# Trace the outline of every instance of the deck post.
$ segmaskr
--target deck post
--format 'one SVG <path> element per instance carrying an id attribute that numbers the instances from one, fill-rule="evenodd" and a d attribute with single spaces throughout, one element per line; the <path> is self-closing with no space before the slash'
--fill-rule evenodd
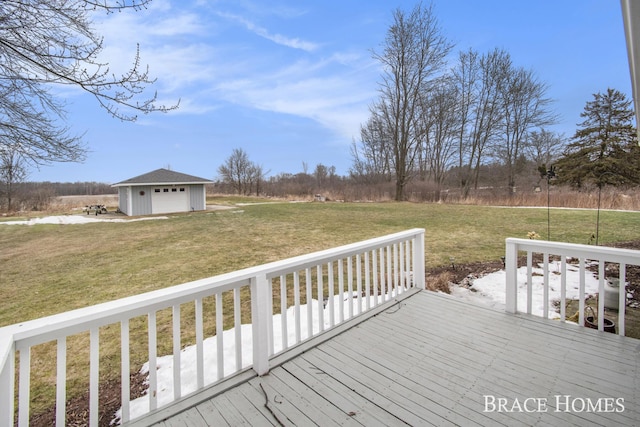
<path id="1" fill-rule="evenodd" d="M 0 425 L 14 425 L 14 400 L 15 368 L 15 348 L 12 337 L 11 339 L 11 343 L 6 345 L 10 349 L 4 354 L 0 355 L 0 360 L 2 363 L 0 366 Z"/>
<path id="2" fill-rule="evenodd" d="M 505 286 L 506 284 L 505 308 L 506 312 L 515 314 L 517 311 L 517 267 L 518 245 L 510 239 L 506 239 L 505 267 L 506 277 Z"/>
<path id="3" fill-rule="evenodd" d="M 265 273 L 259 273 L 251 279 L 251 295 L 253 334 L 253 368 L 259 376 L 266 375 L 269 371 L 269 340 L 268 336 L 269 332 L 268 326 L 269 316 L 269 311 L 267 305 L 271 303 L 271 295 L 268 294 L 268 281 Z"/>
<path id="4" fill-rule="evenodd" d="M 413 248 L 413 252 L 414 284 L 415 287 L 421 289 L 426 289 L 425 276 L 425 250 L 424 235 L 425 231 L 421 230 L 414 238 Z"/>

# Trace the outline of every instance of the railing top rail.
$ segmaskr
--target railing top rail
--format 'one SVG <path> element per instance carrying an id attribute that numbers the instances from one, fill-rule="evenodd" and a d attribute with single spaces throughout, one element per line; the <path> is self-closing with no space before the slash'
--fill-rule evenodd
<path id="1" fill-rule="evenodd" d="M 575 258 L 596 259 L 601 259 L 605 261 L 620 262 L 631 265 L 640 265 L 640 252 L 636 250 L 580 244 L 516 238 L 506 238 L 506 245 L 515 244 L 521 250 L 540 252 L 547 252 L 551 254 L 567 256 Z"/>
<path id="2" fill-rule="evenodd" d="M 421 228 L 416 228 L 347 245 L 316 252 L 266 264 L 260 267 L 268 278 L 310 266 L 316 265 L 321 262 L 328 262 L 360 253 L 364 250 L 374 250 L 392 244 L 408 240 L 409 239 L 424 234 L 425 230 Z"/>
<path id="3" fill-rule="evenodd" d="M 364 250 L 380 247 L 409 239 L 424 234 L 424 229 L 417 228 L 372 239 L 265 264 L 190 282 L 71 311 L 0 328 L 0 337 L 13 337 L 6 342 L 25 341 L 25 345 L 32 345 L 54 339 L 59 335 L 67 335 L 88 330 L 88 325 L 99 326 L 114 323 L 124 318 L 129 318 L 144 314 L 152 310 L 157 310 L 192 300 L 199 297 L 249 284 L 251 278 L 261 274 L 271 277 L 299 268 L 352 255 Z M 0 361 L 5 357 L 4 349 L 0 346 Z"/>

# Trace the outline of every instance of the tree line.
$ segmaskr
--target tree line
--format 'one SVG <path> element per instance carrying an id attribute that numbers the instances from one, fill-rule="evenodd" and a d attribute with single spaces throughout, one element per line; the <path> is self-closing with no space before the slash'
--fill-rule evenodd
<path id="1" fill-rule="evenodd" d="M 455 188 L 463 198 L 486 182 L 496 185 L 498 175 L 503 187 L 513 192 L 522 175 L 579 189 L 601 188 L 606 185 L 633 186 L 640 183 L 640 156 L 631 102 L 615 88 L 596 93 L 586 106 L 574 137 L 569 138 L 547 130 L 557 120 L 545 85 L 531 70 L 515 65 L 509 53 L 499 48 L 483 53 L 471 49 L 459 52 L 450 63 L 454 46 L 443 34 L 432 6 L 419 3 L 411 11 L 396 10 L 381 49 L 372 53 L 381 66 L 378 99 L 370 105 L 369 119 L 361 125 L 360 139 L 351 145 L 352 166 L 347 177 L 337 176 L 335 167 L 318 164 L 312 172 L 305 163 L 301 173 L 270 176 L 261 164 L 251 161 L 245 151 L 237 148 L 218 170 L 218 189 L 241 194 L 311 194 L 329 189 L 335 193 L 364 194 L 374 187 L 381 194 L 391 191 L 395 200 L 406 200 L 416 181 L 422 189 L 428 184 L 437 201 L 443 191 Z M 128 73 L 116 76 L 99 57 L 104 47 L 92 24 L 93 13 L 144 9 L 150 0 L 87 1 L 59 2 L 18 0 L 0 3 L 0 203 L 0 208 L 11 210 L 17 189 L 24 190 L 29 167 L 54 162 L 81 161 L 87 152 L 81 136 L 74 135 L 66 124 L 64 104 L 49 91 L 52 86 L 74 86 L 93 96 L 110 115 L 123 120 L 135 120 L 137 113 L 163 112 L 178 107 L 157 105 L 155 94 L 148 96 L 144 92 L 154 82 L 136 54 Z M 60 194 L 57 186 L 53 194 Z"/>
<path id="2" fill-rule="evenodd" d="M 370 107 L 370 118 L 362 125 L 360 141 L 352 145 L 353 166 L 352 175 L 368 181 L 382 180 L 395 181 L 395 200 L 405 200 L 405 186 L 413 179 L 430 180 L 441 190 L 448 175 L 455 168 L 458 184 L 465 195 L 478 185 L 481 165 L 498 160 L 505 166 L 507 186 L 514 187 L 522 156 L 531 148 L 528 143 L 532 137 L 549 139 L 547 143 L 557 140 L 558 136 L 550 134 L 544 127 L 553 124 L 556 118 L 551 110 L 551 100 L 546 96 L 547 86 L 537 78 L 534 72 L 514 64 L 509 53 L 499 48 L 484 54 L 471 49 L 459 53 L 455 64 L 451 68 L 448 62 L 453 46 L 443 35 L 432 6 L 417 5 L 410 13 L 399 9 L 393 13 L 393 22 L 388 30 L 382 50 L 373 53 L 383 70 L 379 85 L 380 97 Z"/>

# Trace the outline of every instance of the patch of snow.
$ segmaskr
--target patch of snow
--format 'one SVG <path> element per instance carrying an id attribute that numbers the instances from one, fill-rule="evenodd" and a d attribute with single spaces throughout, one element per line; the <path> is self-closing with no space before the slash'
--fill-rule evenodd
<path id="1" fill-rule="evenodd" d="M 4 221 L 0 221 L 0 225 L 22 225 L 49 224 L 69 225 L 72 224 L 84 224 L 100 222 L 105 222 L 120 223 L 153 220 L 169 219 L 165 216 L 126 219 L 120 218 L 109 218 L 87 215 L 61 215 L 59 216 L 51 216 L 39 218 L 32 218 L 28 220 Z"/>
<path id="2" fill-rule="evenodd" d="M 236 350 L 235 327 L 224 331 L 221 337 L 221 345 L 223 349 L 224 371 L 224 377 L 253 364 L 252 335 L 252 324 L 241 324 L 242 367 L 236 367 Z M 157 384 L 157 408 L 170 403 L 174 400 L 173 376 L 174 356 L 170 354 L 156 358 Z M 197 349 L 195 345 L 183 348 L 180 354 L 181 378 L 181 395 L 184 396 L 195 391 L 197 387 Z M 218 380 L 218 369 L 217 358 L 218 336 L 213 336 L 203 340 L 204 384 L 210 384 Z M 351 295 L 346 291 L 342 296 L 334 295 L 334 323 L 339 324 L 339 305 L 344 303 L 344 317 L 348 318 L 349 300 L 351 300 L 354 316 L 358 313 L 358 302 L 355 292 Z M 149 395 L 146 394 L 130 402 L 130 420 L 139 417 L 149 412 Z M 282 315 L 278 313 L 273 315 L 273 337 L 274 353 L 278 353 L 284 349 L 282 330 Z M 286 310 L 287 322 L 287 347 L 296 344 L 295 315 L 295 306 L 291 306 Z M 309 337 L 308 328 L 308 305 L 300 305 L 300 330 L 301 342 Z M 320 313 L 318 300 L 311 300 L 313 334 L 319 333 Z M 323 313 L 323 322 L 325 330 L 330 328 L 330 304 L 325 303 Z M 121 424 L 122 407 L 115 414 L 110 425 Z M 145 362 L 139 373 L 147 375 L 149 371 L 149 362 Z M 366 307 L 366 299 L 364 296 L 361 300 L 362 308 Z M 373 306 L 373 300 L 374 296 L 370 296 L 370 305 Z"/>
<path id="3" fill-rule="evenodd" d="M 480 304 L 501 310 L 505 310 L 506 298 L 506 272 L 502 270 L 473 280 L 472 285 L 468 288 L 457 286 L 452 287 L 451 294 L 456 297 L 475 304 Z M 544 273 L 543 266 L 532 267 L 532 314 L 543 317 L 544 311 Z M 561 301 L 561 288 L 560 261 L 549 262 L 548 270 L 549 274 L 549 301 Z M 578 299 L 580 275 L 578 266 L 566 263 L 566 299 Z M 522 267 L 517 270 L 517 293 L 518 311 L 523 312 L 527 311 L 527 267 Z M 585 271 L 585 292 L 587 296 L 598 292 L 599 282 L 593 273 Z M 556 319 L 560 318 L 559 310 L 558 312 L 552 303 L 549 308 L 549 318 Z"/>

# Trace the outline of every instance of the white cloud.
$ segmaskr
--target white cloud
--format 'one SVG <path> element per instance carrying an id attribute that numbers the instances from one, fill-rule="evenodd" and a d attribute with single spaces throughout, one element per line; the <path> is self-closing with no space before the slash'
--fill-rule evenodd
<path id="1" fill-rule="evenodd" d="M 288 47 L 305 51 L 311 52 L 317 49 L 318 45 L 314 43 L 305 41 L 298 38 L 293 38 L 278 34 L 272 34 L 266 29 L 240 16 L 228 13 L 218 12 L 218 16 L 240 23 L 250 31 L 261 37 L 269 40 L 277 44 Z"/>
<path id="2" fill-rule="evenodd" d="M 159 78 L 148 93 L 158 90 L 159 103 L 171 106 L 180 98 L 180 108 L 171 114 L 203 114 L 217 109 L 225 102 L 251 108 L 302 117 L 316 121 L 347 141 L 358 134 L 360 124 L 366 120 L 369 104 L 376 95 L 375 78 L 371 58 L 364 52 L 323 51 L 328 46 L 271 32 L 240 15 L 217 11 L 215 3 L 174 3 L 165 0 L 153 3 L 148 10 L 110 15 L 100 23 L 99 32 L 105 36 L 104 58 L 115 73 L 130 70 L 139 41 L 142 64 L 149 64 L 151 76 Z M 256 48 L 246 36 L 225 27 L 224 20 L 241 25 L 254 34 L 291 49 L 277 52 Z M 290 10 L 276 15 L 287 20 L 302 16 L 303 12 Z M 139 124 L 152 124 L 154 120 L 141 118 Z"/>
<path id="3" fill-rule="evenodd" d="M 298 75 L 289 79 L 240 79 L 224 82 L 218 88 L 222 96 L 231 102 L 239 103 L 252 106 L 258 109 L 294 115 L 311 119 L 318 122 L 343 137 L 348 141 L 359 133 L 360 123 L 364 122 L 368 114 L 368 105 L 375 95 L 375 89 L 359 85 L 357 81 L 339 76 L 310 76 Z"/>
<path id="4" fill-rule="evenodd" d="M 205 84 L 215 78 L 215 69 L 213 65 L 216 54 L 207 38 L 208 32 L 212 31 L 211 25 L 204 25 L 196 10 L 185 7 L 174 8 L 169 1 L 153 1 L 148 9 L 136 12 L 130 11 L 105 16 L 101 21 L 96 23 L 97 32 L 104 36 L 104 48 L 98 61 L 108 63 L 110 73 L 117 75 L 128 72 L 133 64 L 138 44 L 140 48 L 141 72 L 148 64 L 150 77 L 158 80 L 146 91 L 151 97 L 156 90 L 159 97 L 159 104 L 174 105 L 176 99 L 181 99 L 180 106 L 181 113 L 210 111 L 212 107 L 205 105 L 196 105 L 197 100 L 189 95 L 194 86 Z"/>

